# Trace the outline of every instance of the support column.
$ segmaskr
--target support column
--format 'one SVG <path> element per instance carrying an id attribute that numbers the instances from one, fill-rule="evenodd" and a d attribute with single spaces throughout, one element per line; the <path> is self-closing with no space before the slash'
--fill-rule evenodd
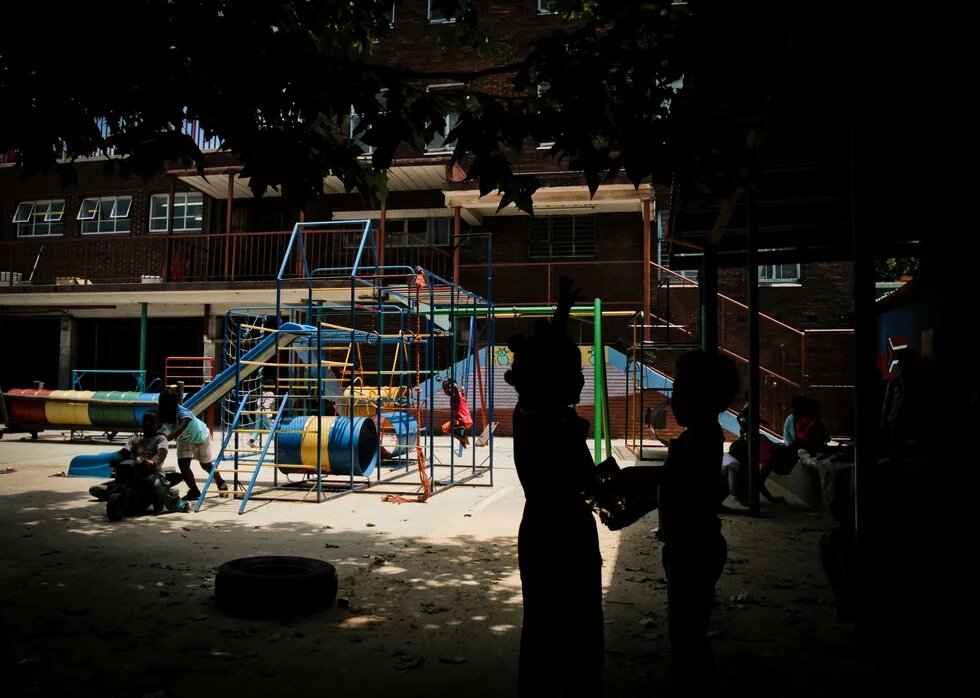
<path id="1" fill-rule="evenodd" d="M 220 354 L 220 344 L 222 340 L 222 318 L 211 314 L 211 304 L 205 304 L 203 315 L 203 331 L 202 356 L 212 359 L 214 363 L 214 376 L 222 370 L 222 358 Z M 220 408 L 211 405 L 206 412 L 206 422 L 214 433 L 216 421 L 216 413 Z"/>
<path id="2" fill-rule="evenodd" d="M 203 341 L 202 356 L 210 358 L 215 361 L 215 368 L 216 372 L 220 372 L 222 364 L 218 346 L 223 340 L 222 323 L 223 317 L 211 314 L 211 307 L 209 304 L 204 306 L 203 319 Z"/>
<path id="3" fill-rule="evenodd" d="M 387 218 L 386 207 L 386 203 L 382 202 L 380 206 L 380 213 L 379 228 L 376 242 L 377 246 L 377 261 L 378 267 L 384 267 L 385 261 L 385 249 L 386 227 Z M 385 282 L 382 278 L 382 284 Z"/>
<path id="4" fill-rule="evenodd" d="M 453 255 L 453 282 L 456 286 L 460 286 L 460 244 L 461 240 L 460 236 L 462 231 L 461 206 L 455 206 L 454 211 Z"/>
<path id="5" fill-rule="evenodd" d="M 147 343 L 148 309 L 148 303 L 142 301 L 140 304 L 141 309 L 140 322 L 140 347 L 139 370 L 146 371 L 146 351 Z"/>
<path id="6" fill-rule="evenodd" d="M 60 328 L 59 353 L 58 388 L 71 389 L 71 370 L 76 366 L 78 349 L 78 320 L 68 317 L 62 317 Z"/>
<path id="7" fill-rule="evenodd" d="M 760 337 L 758 267 L 757 258 L 758 233 L 757 211 L 752 193 L 747 193 L 746 198 L 748 220 L 747 241 L 747 285 L 749 346 L 748 347 L 748 386 L 749 410 L 747 426 L 748 464 L 759 463 L 760 437 L 759 429 L 761 389 L 759 365 L 760 359 Z M 759 471 L 757 467 L 748 467 L 749 507 L 751 516 L 759 516 L 760 510 Z"/>
<path id="8" fill-rule="evenodd" d="M 718 287 L 716 247 L 709 243 L 705 248 L 703 253 L 699 287 L 700 293 L 701 333 L 701 349 L 706 352 L 716 352 L 718 347 L 718 300 L 717 291 Z"/>
<path id="9" fill-rule="evenodd" d="M 234 185 L 235 173 L 228 174 L 228 183 L 226 205 L 226 219 L 225 230 L 226 236 L 224 242 L 224 278 L 230 278 L 230 237 L 232 230 L 232 216 L 234 193 Z"/>
<path id="10" fill-rule="evenodd" d="M 642 339 L 646 341 L 650 340 L 650 326 L 651 293 L 652 289 L 651 282 L 651 200 L 647 198 L 642 200 L 643 228 L 643 321 Z"/>
<path id="11" fill-rule="evenodd" d="M 876 361 L 877 348 L 876 341 L 877 318 L 875 311 L 875 249 L 865 240 L 859 240 L 859 217 L 853 216 L 854 337 L 854 462 L 855 543 L 858 572 L 858 606 L 867 620 L 878 621 L 882 612 L 876 597 L 878 573 L 875 557 L 879 543 L 877 534 L 878 488 L 874 475 L 877 463 L 877 445 L 879 433 L 880 398 L 878 392 L 879 377 Z M 861 202 L 855 198 L 851 205 L 856 209 Z M 863 232 L 866 236 L 870 229 L 861 226 Z"/>

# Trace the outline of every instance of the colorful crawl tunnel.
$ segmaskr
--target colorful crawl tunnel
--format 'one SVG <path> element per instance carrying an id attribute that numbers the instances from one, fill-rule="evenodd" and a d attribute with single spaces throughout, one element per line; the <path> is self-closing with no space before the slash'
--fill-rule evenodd
<path id="1" fill-rule="evenodd" d="M 367 417 L 354 418 L 333 416 L 320 418 L 314 417 L 296 417 L 283 424 L 277 438 L 278 461 L 286 466 L 279 469 L 287 473 L 315 473 L 318 448 L 323 474 L 367 476 L 372 473 L 378 461 L 378 431 L 375 422 Z M 289 465 L 302 467 L 288 468 Z"/>
<path id="2" fill-rule="evenodd" d="M 45 402 L 45 412 L 48 424 L 87 426 L 91 426 L 92 422 L 89 413 L 90 401 L 95 396 L 95 391 L 61 390 L 53 390 Z"/>
<path id="3" fill-rule="evenodd" d="M 5 394 L 5 402 L 8 414 L 8 418 L 11 423 L 38 426 L 48 425 L 45 406 L 45 398 L 53 392 L 51 390 L 23 389 L 12 389 Z"/>
<path id="4" fill-rule="evenodd" d="M 9 423 L 34 427 L 55 426 L 131 429 L 141 425 L 143 415 L 146 411 L 157 407 L 159 394 L 117 391 L 98 391 L 13 389 L 4 393 Z"/>
<path id="5" fill-rule="evenodd" d="M 137 392 L 103 391 L 95 393 L 89 407 L 89 417 L 92 424 L 97 425 L 128 427 L 134 425 L 134 408 L 131 403 L 138 400 L 141 394 Z"/>

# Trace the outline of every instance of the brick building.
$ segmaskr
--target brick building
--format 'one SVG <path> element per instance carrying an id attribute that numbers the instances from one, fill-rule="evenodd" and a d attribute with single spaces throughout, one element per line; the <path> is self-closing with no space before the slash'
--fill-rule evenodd
<path id="1" fill-rule="evenodd" d="M 384 209 L 366 210 L 360 196 L 346 193 L 335 178 L 325 180 L 324 193 L 301 211 L 289 209 L 273 192 L 255 200 L 233 157 L 197 135 L 193 123 L 187 126 L 207 155 L 206 175 L 177 168 L 146 181 L 108 176 L 98 157 L 77 163 L 78 182 L 65 190 L 55 176 L 26 178 L 0 153 L 0 272 L 0 384 L 6 389 L 43 381 L 50 387 L 68 388 L 70 368 L 133 368 L 138 361 L 139 319 L 144 306 L 149 319 L 147 371 L 158 376 L 167 355 L 214 355 L 221 340 L 221 317 L 231 307 L 274 303 L 275 277 L 289 232 L 297 220 L 372 220 L 383 236 L 387 263 L 420 264 L 479 293 L 487 294 L 486 235 L 493 237 L 493 302 L 502 305 L 544 305 L 554 302 L 559 275 L 569 275 L 609 310 L 646 311 L 652 339 L 688 345 L 698 339 L 698 295 L 691 271 L 678 275 L 665 270 L 680 259 L 667 240 L 669 191 L 612 181 L 591 197 L 582 179 L 549 157 L 547 143 L 526 149 L 514 166 L 515 171 L 537 174 L 545 184 L 534 196 L 536 215 L 532 218 L 510 206 L 497 213 L 498 196 L 481 197 L 475 183 L 463 180 L 447 168 L 452 145 L 440 137 L 427 144 L 405 145 L 389 175 L 389 194 Z M 832 433 L 849 433 L 850 339 L 850 265 L 830 262 L 808 264 L 776 264 L 760 268 L 762 321 L 763 417 L 779 426 L 791 395 L 802 390 L 820 396 Z M 475 49 L 440 49 L 447 22 L 426 1 L 407 0 L 394 17 L 392 31 L 378 47 L 377 57 L 422 70 L 436 64 L 448 72 L 464 72 L 486 66 Z M 499 38 L 499 53 L 520 56 L 532 40 L 560 25 L 541 0 L 478 3 L 489 35 Z M 719 339 L 722 346 L 739 357 L 746 357 L 745 272 L 731 267 L 720 273 Z M 325 237 L 309 244 L 318 264 L 349 265 L 351 251 L 331 246 Z M 605 342 L 631 345 L 635 332 L 630 318 L 616 317 L 603 322 Z M 667 347 L 649 358 L 667 372 L 674 355 Z M 497 337 L 522 329 L 521 321 L 500 320 Z M 452 90 L 454 83 L 432 80 L 429 89 Z M 697 255 L 686 255 L 684 267 L 697 267 Z M 588 344 L 592 328 L 576 325 Z M 454 116 L 447 115 L 445 136 Z"/>

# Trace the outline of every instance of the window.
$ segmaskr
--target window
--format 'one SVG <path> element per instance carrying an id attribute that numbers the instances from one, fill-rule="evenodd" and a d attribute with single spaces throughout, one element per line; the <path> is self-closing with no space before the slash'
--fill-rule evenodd
<path id="1" fill-rule="evenodd" d="M 537 10 L 539 14 L 552 14 L 553 12 L 549 8 L 550 0 L 537 0 Z"/>
<path id="2" fill-rule="evenodd" d="M 775 265 L 763 265 L 759 266 L 759 283 L 772 284 L 789 283 L 796 284 L 800 282 L 800 264 L 777 264 Z"/>
<path id="3" fill-rule="evenodd" d="M 596 253 L 596 227 L 594 215 L 582 215 L 580 216 L 541 216 L 534 218 L 530 226 L 529 257 L 534 258 L 567 257 L 594 257 Z"/>
<path id="4" fill-rule="evenodd" d="M 361 120 L 361 115 L 355 112 L 354 108 L 352 105 L 349 123 L 349 138 L 354 144 L 358 146 L 364 155 L 371 155 L 374 151 L 374 147 L 363 142 L 360 137 L 370 129 L 368 125 L 362 133 L 356 133 Z"/>
<path id="5" fill-rule="evenodd" d="M 177 232 L 188 231 L 203 231 L 203 193 L 174 193 L 173 231 Z M 169 194 L 154 194 L 151 198 L 149 232 L 167 232 L 167 225 Z"/>
<path id="6" fill-rule="evenodd" d="M 441 23 L 454 22 L 464 14 L 468 8 L 469 0 L 456 0 L 455 5 L 455 10 L 452 16 L 447 18 L 439 7 L 439 0 L 428 0 L 428 19 L 430 23 Z"/>
<path id="7" fill-rule="evenodd" d="M 65 209 L 65 199 L 49 200 L 21 202 L 17 206 L 12 222 L 17 223 L 17 237 L 43 237 L 64 235 L 63 217 Z"/>
<path id="8" fill-rule="evenodd" d="M 370 124 L 362 131 L 358 133 L 358 127 L 365 113 L 358 113 L 352 104 L 349 122 L 349 139 L 353 142 L 360 148 L 364 155 L 368 155 L 373 154 L 375 147 L 363 142 L 362 138 L 371 128 Z M 377 113 L 382 114 L 386 112 L 386 90 L 382 90 L 376 97 L 377 103 Z"/>
<path id="9" fill-rule="evenodd" d="M 453 226 L 453 218 L 416 218 L 414 219 L 392 220 L 386 220 L 385 247 L 418 247 L 427 243 L 436 246 L 448 246 L 451 242 Z"/>
<path id="10" fill-rule="evenodd" d="M 456 141 L 447 141 L 448 137 L 452 130 L 457 125 L 460 115 L 454 112 L 446 115 L 444 127 L 441 132 L 437 132 L 433 137 L 433 139 L 426 144 L 425 149 L 427 153 L 441 153 L 450 152 L 455 148 Z"/>
<path id="11" fill-rule="evenodd" d="M 82 221 L 81 232 L 85 234 L 102 233 L 127 233 L 131 231 L 130 211 L 132 200 L 132 196 L 109 196 L 111 197 L 88 198 L 84 199 L 79 209 L 77 219 Z"/>
<path id="12" fill-rule="evenodd" d="M 426 145 L 424 150 L 428 153 L 443 153 L 450 152 L 454 149 L 456 142 L 447 140 L 449 135 L 459 122 L 460 114 L 457 112 L 452 112 L 445 115 L 443 128 L 435 133 L 432 139 Z M 436 92 L 451 93 L 464 87 L 462 83 L 449 83 L 451 84 L 431 85 L 427 87 L 427 91 L 432 92 Z"/>
<path id="13" fill-rule="evenodd" d="M 549 82 L 541 82 L 536 87 L 536 93 L 538 98 L 542 98 L 547 94 L 551 87 Z M 555 144 L 555 142 L 552 135 L 552 138 L 543 140 L 538 143 L 537 149 L 542 150 L 550 150 Z M 539 1 L 539 9 L 541 4 Z"/>

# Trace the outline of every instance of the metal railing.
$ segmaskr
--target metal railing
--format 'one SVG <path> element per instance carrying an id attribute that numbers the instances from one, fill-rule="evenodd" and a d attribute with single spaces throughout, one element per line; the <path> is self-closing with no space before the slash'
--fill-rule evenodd
<path id="1" fill-rule="evenodd" d="M 138 283 L 149 277 L 164 282 L 204 282 L 271 281 L 276 279 L 292 230 L 271 232 L 144 234 L 62 236 L 0 241 L 0 270 L 7 271 L 11 280 L 19 273 L 26 279 L 36 263 L 32 285 L 44 285 L 81 279 L 95 284 L 114 283 Z M 361 226 L 352 225 L 303 230 L 303 242 L 309 262 L 317 267 L 353 268 L 363 231 Z M 406 266 L 422 266 L 440 275 L 448 275 L 452 260 L 448 253 L 430 245 L 422 244 L 418 246 L 385 250 L 387 259 Z M 287 269 L 284 278 L 303 279 L 302 269 Z"/>

